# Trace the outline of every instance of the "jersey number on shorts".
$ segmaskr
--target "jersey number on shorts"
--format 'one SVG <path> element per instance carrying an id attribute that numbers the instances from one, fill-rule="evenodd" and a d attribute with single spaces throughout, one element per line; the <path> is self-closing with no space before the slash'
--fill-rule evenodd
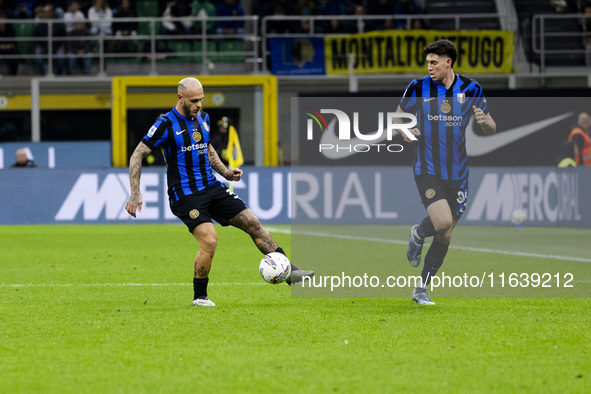
<path id="1" fill-rule="evenodd" d="M 459 210 L 459 211 L 463 213 L 465 211 L 466 207 L 466 201 L 468 192 L 467 190 L 465 191 L 458 191 L 458 195 L 457 202 L 458 202 L 460 207 Z"/>
<path id="2" fill-rule="evenodd" d="M 229 189 L 225 189 L 228 194 L 232 196 L 233 196 L 234 199 L 238 199 L 239 198 L 234 192 Z"/>

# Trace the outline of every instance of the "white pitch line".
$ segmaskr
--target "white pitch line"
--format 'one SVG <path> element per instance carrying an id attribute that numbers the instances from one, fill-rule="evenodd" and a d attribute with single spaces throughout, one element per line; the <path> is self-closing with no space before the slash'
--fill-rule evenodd
<path id="1" fill-rule="evenodd" d="M 117 287 L 129 287 L 136 286 L 140 287 L 143 286 L 147 287 L 152 286 L 190 286 L 192 283 L 144 283 L 146 284 L 138 283 L 105 283 L 83 284 L 36 284 L 30 283 L 28 284 L 0 284 L 0 288 L 5 287 L 15 288 L 34 287 L 110 287 L 108 286 Z M 208 285 L 219 286 L 261 286 L 268 285 L 265 283 L 260 283 L 211 283 Z M 574 280 L 573 283 L 591 283 L 591 280 Z M 501 281 L 494 281 L 495 284 L 499 284 L 504 283 Z"/>
<path id="2" fill-rule="evenodd" d="M 569 261 L 576 261 L 580 262 L 591 263 L 591 259 L 565 256 L 540 254 L 536 253 L 518 252 L 480 248 L 449 245 L 451 249 L 488 253 L 510 255 L 528 257 L 551 259 Z M 271 228 L 266 228 L 271 232 L 299 235 L 322 237 L 338 239 L 352 240 L 402 245 L 407 245 L 408 241 L 393 240 L 365 237 L 315 232 L 294 232 L 287 230 Z"/>
<path id="3" fill-rule="evenodd" d="M 83 284 L 36 284 L 30 283 L 28 284 L 0 284 L 0 287 L 104 287 L 121 287 L 146 286 L 144 287 L 153 286 L 189 286 L 193 283 L 105 283 Z M 268 283 L 231 283 L 225 282 L 217 283 L 209 283 L 210 286 L 252 286 L 265 285 Z"/>

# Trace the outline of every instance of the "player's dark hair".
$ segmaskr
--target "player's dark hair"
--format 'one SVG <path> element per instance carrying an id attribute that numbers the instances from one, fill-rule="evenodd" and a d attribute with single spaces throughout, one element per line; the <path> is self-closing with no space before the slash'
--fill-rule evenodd
<path id="1" fill-rule="evenodd" d="M 425 57 L 429 54 L 435 54 L 439 56 L 444 56 L 448 57 L 452 60 L 451 67 L 453 67 L 457 58 L 457 51 L 453 43 L 448 40 L 443 39 L 434 42 L 428 45 L 424 48 L 423 53 Z"/>

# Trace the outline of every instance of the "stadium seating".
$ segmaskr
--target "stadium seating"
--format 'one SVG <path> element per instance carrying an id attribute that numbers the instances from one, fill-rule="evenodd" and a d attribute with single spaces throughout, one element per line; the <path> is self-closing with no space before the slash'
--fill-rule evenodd
<path id="1" fill-rule="evenodd" d="M 551 6 L 550 1 L 541 2 L 538 0 L 515 0 L 515 4 L 519 19 L 521 24 L 520 31 L 526 45 L 526 54 L 530 62 L 540 64 L 540 55 L 533 52 L 532 46 L 535 44 L 535 48 L 540 48 L 540 27 L 538 21 L 537 26 L 533 26 L 532 16 L 536 14 L 556 14 L 556 10 Z M 556 49 L 567 50 L 583 50 L 583 40 L 581 36 L 556 36 L 554 37 L 547 37 L 544 43 L 545 49 L 550 50 Z M 544 24 L 544 31 L 547 33 L 577 33 L 582 31 L 582 27 L 577 19 L 573 18 L 567 19 L 545 19 Z M 545 64 L 549 66 L 585 66 L 585 55 L 582 53 L 562 53 L 560 54 L 546 54 L 545 59 Z M 537 41 L 534 43 L 532 29 L 537 29 Z"/>
<path id="2" fill-rule="evenodd" d="M 218 57 L 217 56 L 217 46 L 215 41 L 208 40 L 206 45 L 207 55 L 206 55 L 209 60 L 213 62 L 217 62 Z M 203 46 L 201 41 L 195 41 L 193 44 L 193 50 L 195 54 L 195 61 L 201 64 L 202 60 L 202 50 Z"/>
<path id="3" fill-rule="evenodd" d="M 137 56 L 133 57 L 117 58 L 108 58 L 106 61 L 107 64 L 137 64 L 141 63 L 141 57 Z"/>
<path id="4" fill-rule="evenodd" d="M 490 13 L 497 13 L 495 0 L 426 0 L 426 13 L 430 15 L 464 15 Z M 460 29 L 465 30 L 496 30 L 500 29 L 500 23 L 498 18 L 481 18 L 473 19 L 461 19 Z M 446 30 L 456 30 L 455 21 L 452 17 L 448 19 L 435 19 L 429 21 L 429 27 L 433 29 Z"/>
<path id="5" fill-rule="evenodd" d="M 138 17 L 160 17 L 160 10 L 159 5 L 157 1 L 149 0 L 139 0 L 136 5 L 136 12 Z M 139 25 L 138 32 L 140 36 L 150 36 L 151 32 L 150 22 L 140 22 Z M 155 34 L 159 34 L 161 26 L 161 22 L 155 22 Z M 149 43 L 145 40 L 141 46 L 145 47 L 149 47 Z"/>
<path id="6" fill-rule="evenodd" d="M 32 23 L 17 23 L 13 25 L 15 32 L 15 37 L 33 37 L 33 31 L 34 27 Z M 33 41 L 19 41 L 17 44 L 17 48 L 20 54 L 26 55 L 35 54 L 35 45 Z"/>
<path id="7" fill-rule="evenodd" d="M 218 62 L 223 63 L 244 63 L 244 55 L 240 54 L 226 54 L 229 52 L 240 52 L 244 50 L 243 42 L 235 40 L 221 40 L 219 43 L 219 49 L 220 53 L 217 59 Z"/>
<path id="8" fill-rule="evenodd" d="M 193 52 L 193 49 L 191 43 L 185 40 L 171 40 L 167 42 L 170 52 L 182 53 Z M 180 56 L 174 56 L 167 58 L 167 62 L 172 63 L 191 63 L 195 62 L 195 57 L 191 55 L 191 56 L 185 54 Z"/>
<path id="9" fill-rule="evenodd" d="M 158 1 L 148 0 L 138 1 L 136 5 L 136 12 L 138 17 L 157 17 L 161 16 Z"/>

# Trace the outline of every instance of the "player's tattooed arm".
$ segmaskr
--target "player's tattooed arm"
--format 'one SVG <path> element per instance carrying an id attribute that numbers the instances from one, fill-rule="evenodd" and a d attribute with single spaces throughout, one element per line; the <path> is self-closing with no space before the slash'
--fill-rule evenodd
<path id="1" fill-rule="evenodd" d="M 140 142 L 134 151 L 130 159 L 129 169 L 131 192 L 132 196 L 140 194 L 140 188 L 139 188 L 142 169 L 142 160 L 148 156 L 151 152 L 150 148 L 142 142 Z"/>
<path id="2" fill-rule="evenodd" d="M 129 167 L 130 187 L 131 193 L 127 203 L 126 204 L 126 211 L 134 217 L 136 217 L 136 211 L 141 209 L 143 203 L 140 192 L 140 181 L 142 169 L 142 160 L 150 154 L 152 150 L 142 142 L 140 142 L 134 151 L 130 159 Z"/>
<path id="3" fill-rule="evenodd" d="M 212 168 L 221 175 L 225 177 L 225 173 L 227 172 L 227 168 L 226 167 L 222 162 L 214 148 L 213 148 L 211 144 L 209 144 L 208 149 L 208 154 L 211 168 Z"/>
<path id="4" fill-rule="evenodd" d="M 212 168 L 226 179 L 230 181 L 240 181 L 242 174 L 242 170 L 236 168 L 232 168 L 228 169 L 222 162 L 214 148 L 210 144 L 208 147 L 208 155 L 210 163 L 211 168 Z"/>

